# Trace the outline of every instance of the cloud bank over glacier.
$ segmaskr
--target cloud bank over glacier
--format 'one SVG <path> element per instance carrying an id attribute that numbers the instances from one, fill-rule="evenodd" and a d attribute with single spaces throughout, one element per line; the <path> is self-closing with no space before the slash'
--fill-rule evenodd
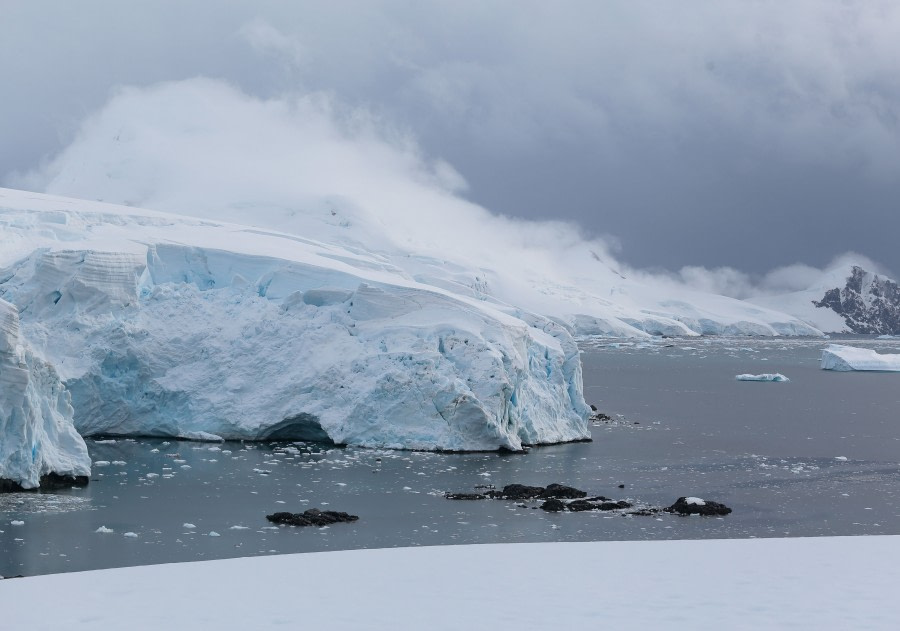
<path id="1" fill-rule="evenodd" d="M 408 130 L 400 129 L 366 108 L 348 106 L 332 93 L 300 92 L 261 100 L 225 82 L 201 77 L 149 86 L 119 88 L 104 107 L 85 119 L 73 143 L 36 169 L 7 177 L 6 183 L 13 187 L 211 218 L 305 234 L 376 252 L 410 252 L 421 255 L 452 252 L 456 261 L 519 281 L 524 292 L 536 275 L 563 288 L 604 279 L 628 277 L 675 292 L 685 289 L 745 299 L 797 291 L 812 286 L 824 271 L 802 263 L 781 267 L 760 276 L 725 267 L 711 269 L 688 265 L 677 272 L 636 270 L 615 259 L 619 246 L 614 237 L 591 238 L 574 222 L 525 220 L 501 216 L 463 198 L 467 183 L 449 162 L 428 156 Z M 246 32 L 258 46 L 297 62 L 303 55 L 266 23 L 252 23 Z M 891 273 L 862 255 L 848 253 L 835 258 L 825 270 L 855 262 L 878 273 Z"/>
<path id="2" fill-rule="evenodd" d="M 224 80 L 257 99 L 272 99 L 290 92 L 324 92 L 412 131 L 427 155 L 441 155 L 470 182 L 469 199 L 504 215 L 575 219 L 591 234 L 615 233 L 625 246 L 619 257 L 633 265 L 678 269 L 684 265 L 729 266 L 756 274 L 796 261 L 821 266 L 842 250 L 860 251 L 897 269 L 900 265 L 891 236 L 898 231 L 900 83 L 895 61 L 900 51 L 900 5 L 889 0 L 766 0 L 662 5 L 641 0 L 571 1 L 563 8 L 533 0 L 501 0 L 490 3 L 442 0 L 422 4 L 391 0 L 342 3 L 196 0 L 188 4 L 167 0 L 139 5 L 92 0 L 58 4 L 52 12 L 29 0 L 6 0 L 0 30 L 0 82 L 11 96 L 0 103 L 0 146 L 16 148 L 0 154 L 0 173 L 33 169 L 42 155 L 56 154 L 71 142 L 83 116 L 102 107 L 116 85 L 145 86 L 203 75 Z"/>

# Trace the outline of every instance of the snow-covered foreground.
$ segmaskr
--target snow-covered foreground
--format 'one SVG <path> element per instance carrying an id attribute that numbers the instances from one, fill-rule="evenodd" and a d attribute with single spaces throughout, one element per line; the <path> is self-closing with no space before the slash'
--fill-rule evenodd
<path id="1" fill-rule="evenodd" d="M 4 628 L 37 630 L 74 629 L 270 629 L 288 627 L 414 631 L 426 629 L 567 629 L 640 628 L 651 623 L 675 629 L 803 628 L 894 629 L 900 613 L 895 587 L 900 583 L 900 536 L 868 537 L 519 544 L 361 550 L 136 567 L 9 580 L 0 583 L 0 607 Z"/>
<path id="2" fill-rule="evenodd" d="M 872 349 L 859 348 L 842 345 L 832 344 L 823 350 L 820 364 L 822 369 L 837 371 L 885 371 L 889 372 L 900 371 L 900 353 L 881 354 Z"/>

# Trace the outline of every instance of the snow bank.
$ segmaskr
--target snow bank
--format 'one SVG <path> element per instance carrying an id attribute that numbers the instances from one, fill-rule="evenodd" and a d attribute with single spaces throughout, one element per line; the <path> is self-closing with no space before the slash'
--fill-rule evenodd
<path id="1" fill-rule="evenodd" d="M 821 368 L 826 370 L 843 371 L 900 371 L 900 354 L 880 354 L 873 350 L 834 344 L 832 344 L 822 351 Z"/>
<path id="2" fill-rule="evenodd" d="M 138 210 L 38 196 L 0 211 L 6 248 L 0 256 L 0 294 L 22 312 L 22 331 L 37 355 L 55 366 L 71 394 L 76 427 L 85 435 L 105 433 L 192 437 L 205 440 L 274 438 L 324 440 L 375 447 L 457 450 L 521 449 L 524 444 L 551 443 L 589 438 L 577 346 L 565 327 L 536 314 L 509 315 L 489 304 L 414 282 L 376 254 L 352 251 L 289 235 Z"/>
<path id="3" fill-rule="evenodd" d="M 505 544 L 341 551 L 137 567 L 16 579 L 0 583 L 0 607 L 5 627 L 12 629 L 150 629 L 273 629 L 299 625 L 331 629 L 387 629 L 402 631 L 476 629 L 517 630 L 627 628 L 728 629 L 895 629 L 900 612 L 895 586 L 900 582 L 900 537 L 894 536 L 736 540 Z M 206 595 L 214 595 L 215 603 L 233 603 L 237 606 L 210 606 Z M 45 607 L 47 594 L 53 594 L 54 607 Z M 597 572 L 598 567 L 615 568 L 615 572 Z"/>
<path id="4" fill-rule="evenodd" d="M 773 382 L 788 382 L 789 380 L 787 377 L 779 373 L 766 373 L 762 374 L 740 374 L 735 376 L 735 379 L 739 381 Z"/>
<path id="5" fill-rule="evenodd" d="M 24 345 L 20 336 L 19 317 L 15 307 L 0 298 L 0 489 L 9 482 L 28 490 L 40 486 L 42 477 L 52 474 L 77 477 L 90 475 L 90 462 L 85 443 L 73 427 L 73 412 L 68 394 L 53 368 L 37 357 Z"/>

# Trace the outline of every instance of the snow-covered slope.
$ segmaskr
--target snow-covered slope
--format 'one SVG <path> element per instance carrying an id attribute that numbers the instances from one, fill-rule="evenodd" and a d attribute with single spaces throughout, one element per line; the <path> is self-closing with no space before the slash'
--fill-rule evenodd
<path id="1" fill-rule="evenodd" d="M 508 448 L 588 438 L 578 350 L 568 330 L 547 318 L 521 311 L 516 318 L 486 302 L 420 283 L 378 255 L 271 231 L 96 203 L 4 190 L 0 192 L 0 297 L 18 307 L 23 338 L 33 354 L 55 367 L 71 395 L 76 427 L 84 434 L 114 433 L 233 438 L 329 438 L 339 443 L 408 448 L 466 450 Z"/>
<path id="2" fill-rule="evenodd" d="M 69 396 L 53 368 L 35 356 L 21 344 L 18 314 L 14 306 L 0 299 L 0 489 L 35 488 L 54 474 L 74 482 L 90 474 L 90 460 L 84 441 L 75 430 L 72 420 L 73 410 L 69 401 Z"/>
<path id="3" fill-rule="evenodd" d="M 560 542 L 352 550 L 145 566 L 21 578 L 1 583 L 0 608 L 7 629 L 88 631 L 123 628 L 136 631 L 215 629 L 222 631 L 251 629 L 264 631 L 300 626 L 341 631 L 359 629 L 402 631 L 478 629 L 497 631 L 593 631 L 604 628 L 693 630 L 824 629 L 896 630 L 900 607 L 895 588 L 900 580 L 900 536 L 858 536 L 854 537 L 774 538 L 715 540 Z M 511 601 L 506 588 L 526 591 L 530 602 Z M 215 604 L 198 596 L 198 586 L 215 596 Z M 54 607 L 46 607 L 47 594 L 53 594 Z M 597 572 L 598 567 L 615 568 L 614 572 Z"/>
<path id="4" fill-rule="evenodd" d="M 804 290 L 787 294 L 755 298 L 751 302 L 767 307 L 785 311 L 823 331 L 868 334 L 900 334 L 900 287 L 895 281 L 867 270 L 856 264 L 843 262 L 825 271 L 817 281 Z"/>

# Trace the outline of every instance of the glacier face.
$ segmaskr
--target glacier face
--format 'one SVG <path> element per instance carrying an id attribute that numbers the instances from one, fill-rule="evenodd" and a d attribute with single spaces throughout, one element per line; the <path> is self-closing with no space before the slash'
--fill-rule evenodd
<path id="1" fill-rule="evenodd" d="M 73 412 L 68 393 L 53 368 L 33 354 L 21 341 L 18 312 L 14 306 L 0 298 L 0 438 L 0 488 L 36 488 L 51 475 L 73 478 L 84 478 L 90 474 L 90 459 L 84 442 L 73 426 Z"/>
<path id="2" fill-rule="evenodd" d="M 515 317 L 487 305 L 410 281 L 386 267 L 380 267 L 355 255 L 294 237 L 129 211 L 114 218 L 97 212 L 43 214 L 9 208 L 2 214 L 7 240 L 27 255 L 6 263 L 0 274 L 0 295 L 21 311 L 23 333 L 36 354 L 56 367 L 71 395 L 76 426 L 84 435 L 108 433 L 195 437 L 329 439 L 338 443 L 415 449 L 492 450 L 589 438 L 578 350 L 567 329 L 541 316 Z"/>
<path id="3" fill-rule="evenodd" d="M 22 337 L 34 356 L 54 368 L 71 396 L 76 427 L 85 434 L 146 434 L 195 438 L 308 438 L 371 446 L 457 450 L 490 450 L 589 438 L 579 355 L 572 335 L 818 334 L 816 330 L 781 312 L 699 292 L 687 292 L 647 279 L 627 279 L 591 252 L 573 252 L 571 261 L 546 261 L 546 252 L 520 266 L 500 262 L 504 251 L 488 252 L 457 254 L 452 246 L 403 245 L 360 232 L 367 224 L 342 221 L 329 226 L 328 242 L 272 229 L 276 224 L 292 230 L 289 216 L 262 214 L 256 227 L 0 188 L 0 297 L 19 309 Z"/>

